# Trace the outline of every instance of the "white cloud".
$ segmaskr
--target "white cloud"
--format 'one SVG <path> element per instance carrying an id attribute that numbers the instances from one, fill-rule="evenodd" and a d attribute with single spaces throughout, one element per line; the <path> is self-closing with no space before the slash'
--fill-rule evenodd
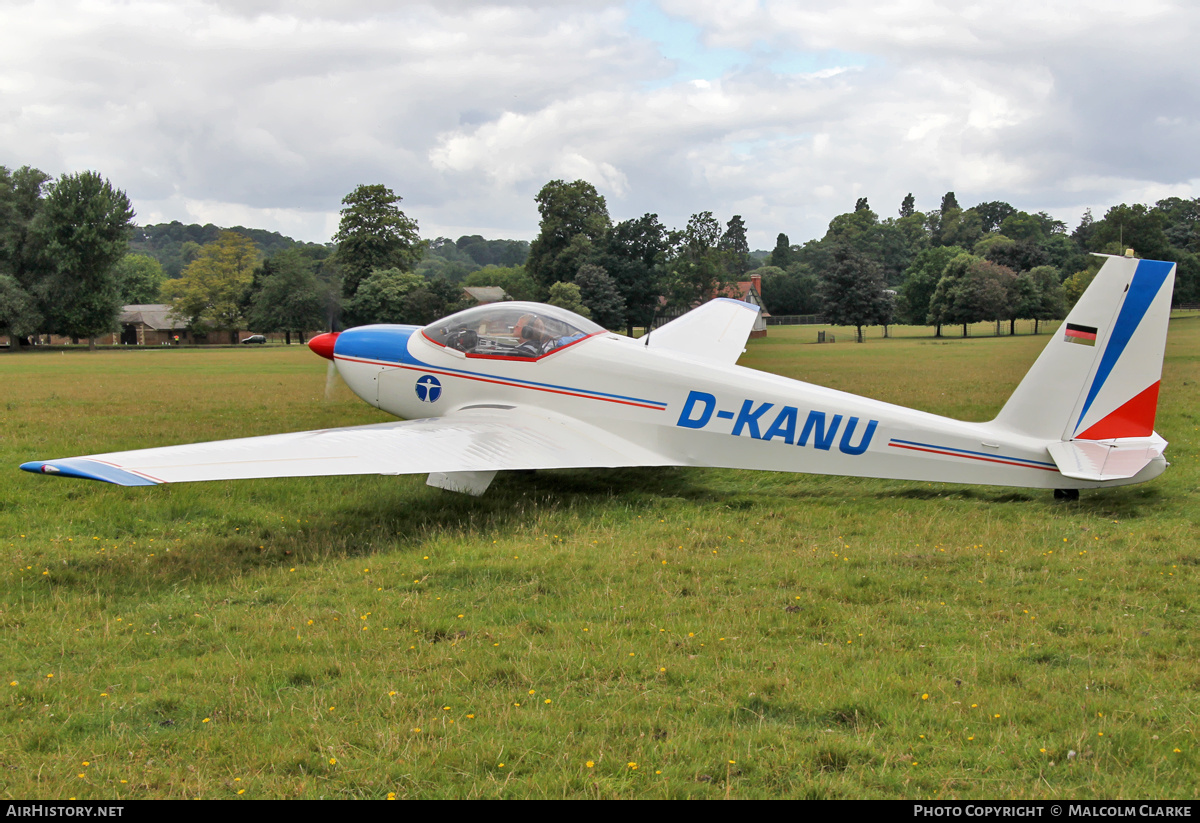
<path id="1" fill-rule="evenodd" d="M 1200 98 L 1190 43 L 1200 12 L 1180 2 L 1091 3 L 1015 0 L 1004 7 L 919 0 L 848 0 L 832 5 L 776 0 L 660 0 L 656 7 L 590 2 L 433 3 L 193 0 L 33 0 L 8 3 L 0 13 L 0 164 L 33 164 L 54 173 L 95 167 L 130 193 L 143 219 L 235 221 L 327 241 L 343 195 L 359 183 L 382 182 L 399 192 L 424 233 L 466 233 L 531 238 L 538 228 L 533 195 L 548 179 L 586 177 L 604 193 L 616 218 L 656 211 L 669 225 L 682 225 L 692 212 L 744 213 L 754 245 L 770 247 L 781 230 L 797 241 L 822 234 L 829 219 L 866 195 L 880 214 L 891 215 L 909 190 L 929 209 L 951 188 L 963 202 L 1000 199 L 1074 220 L 1085 205 L 1134 201 L 1161 193 L 1196 196 Z M 631 8 L 643 19 L 682 21 L 673 36 L 694 38 L 681 62 L 631 26 Z"/>

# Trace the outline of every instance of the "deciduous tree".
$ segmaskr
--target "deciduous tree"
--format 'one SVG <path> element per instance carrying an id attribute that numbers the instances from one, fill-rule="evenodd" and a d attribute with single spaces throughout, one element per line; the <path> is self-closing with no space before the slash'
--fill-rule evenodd
<path id="1" fill-rule="evenodd" d="M 570 183 L 556 179 L 543 186 L 536 197 L 541 218 L 539 234 L 530 247 L 526 269 L 543 290 L 548 290 L 554 283 L 571 280 L 583 264 L 595 261 L 600 251 L 599 245 L 611 226 L 605 200 L 590 183 L 580 179 Z"/>
<path id="2" fill-rule="evenodd" d="M 1029 302 L 1021 302 L 1014 311 L 1015 316 L 1035 320 L 1035 334 L 1039 331 L 1040 321 L 1060 319 L 1066 315 L 1066 299 L 1064 289 L 1058 278 L 1058 270 L 1051 266 L 1040 266 L 1018 275 L 1018 281 L 1027 277 L 1032 286 Z M 1026 289 L 1022 288 L 1022 298 Z"/>
<path id="3" fill-rule="evenodd" d="M 1169 245 L 1164 229 L 1167 223 L 1166 217 L 1162 212 L 1150 209 L 1142 204 L 1128 205 L 1122 204 L 1110 208 L 1102 221 L 1093 224 L 1090 251 L 1100 251 L 1110 244 L 1115 244 L 1117 253 L 1123 253 L 1123 248 L 1133 248 L 1138 255 L 1144 258 L 1164 260 L 1170 252 Z"/>
<path id="4" fill-rule="evenodd" d="M 155 258 L 143 254 L 126 254 L 116 265 L 114 270 L 122 304 L 152 304 L 158 301 L 161 289 L 167 279 L 165 271 Z"/>
<path id="5" fill-rule="evenodd" d="M 764 266 L 754 271 L 761 276 L 762 297 L 768 311 L 775 315 L 797 315 L 818 314 L 822 312 L 821 288 L 821 280 L 803 264 L 795 263 L 786 271 L 774 266 Z"/>
<path id="6" fill-rule="evenodd" d="M 41 320 L 36 301 L 20 284 L 14 276 L 0 273 L 0 333 L 9 337 L 9 352 L 15 352 L 20 350 L 20 339 L 37 331 Z"/>
<path id="7" fill-rule="evenodd" d="M 411 271 L 417 264 L 425 252 L 425 242 L 419 238 L 417 222 L 398 208 L 402 198 L 389 188 L 381 184 L 359 186 L 342 200 L 343 206 L 339 228 L 333 239 L 338 243 L 338 253 L 343 273 L 343 290 L 347 297 L 354 295 L 360 284 L 373 270 L 394 268 L 403 271 Z"/>
<path id="8" fill-rule="evenodd" d="M 647 213 L 641 217 L 620 222 L 611 229 L 605 238 L 600 263 L 613 279 L 625 305 L 626 327 L 632 337 L 634 326 L 651 327 L 661 297 L 666 290 L 666 267 L 669 250 L 668 232 L 655 214 Z"/>
<path id="9" fill-rule="evenodd" d="M 464 297 L 460 286 L 441 279 L 425 281 L 423 286 L 409 292 L 404 298 L 399 322 L 420 325 L 426 325 L 448 315 L 468 307 L 473 302 Z"/>
<path id="10" fill-rule="evenodd" d="M 0 166 L 0 272 L 12 275 L 26 292 L 31 292 L 35 282 L 44 272 L 40 271 L 36 259 L 36 244 L 31 239 L 30 228 L 43 203 L 45 191 L 51 176 L 39 170 L 25 165 L 11 174 L 7 168 Z"/>
<path id="11" fill-rule="evenodd" d="M 402 323 L 405 312 L 405 299 L 411 292 L 425 287 L 426 281 L 418 275 L 393 269 L 376 269 L 362 281 L 353 297 L 345 305 L 352 325 L 379 323 Z"/>
<path id="12" fill-rule="evenodd" d="M 97 173 L 91 171 L 62 177 L 52 185 L 29 230 L 44 257 L 45 275 L 35 288 L 48 332 L 75 337 L 87 337 L 94 349 L 94 336 L 115 330 L 121 306 L 120 294 L 113 268 L 127 251 L 134 210 L 126 195 Z"/>
<path id="13" fill-rule="evenodd" d="M 686 306 L 709 300 L 724 289 L 730 279 L 729 274 L 723 263 L 722 254 L 717 247 L 722 235 L 720 224 L 710 212 L 706 211 L 692 215 L 685 230 L 674 234 L 674 257 L 669 266 L 670 288 L 670 299 L 675 305 Z"/>
<path id="14" fill-rule="evenodd" d="M 185 267 L 179 279 L 168 281 L 163 287 L 161 295 L 172 304 L 172 315 L 183 320 L 196 333 L 202 334 L 215 330 L 237 331 L 243 324 L 243 296 L 251 284 L 258 255 L 257 247 L 247 238 L 231 231 L 222 231 L 216 241 L 201 247 L 199 256 Z"/>
<path id="15" fill-rule="evenodd" d="M 939 246 L 920 251 L 905 273 L 904 281 L 900 289 L 900 311 L 902 320 L 915 325 L 931 324 L 936 326 L 936 335 L 940 337 L 942 322 L 930 314 L 930 304 L 948 263 L 966 251 L 959 247 L 945 247 Z"/>
<path id="16" fill-rule="evenodd" d="M 263 262 L 260 274 L 260 288 L 253 296 L 247 322 L 251 329 L 258 332 L 287 332 L 289 344 L 291 333 L 295 332 L 303 344 L 305 332 L 322 328 L 325 324 L 327 295 L 322 284 L 315 275 L 313 261 L 297 249 L 289 249 L 277 253 Z"/>
<path id="17" fill-rule="evenodd" d="M 947 264 L 930 304 L 930 322 L 962 324 L 965 338 L 968 324 L 988 320 L 1008 319 L 1011 315 L 1010 297 L 1013 293 L 1012 287 L 1015 274 L 1008 268 L 966 253 L 957 256 Z"/>
<path id="18" fill-rule="evenodd" d="M 550 305 L 557 306 L 574 312 L 585 317 L 591 317 L 590 311 L 582 301 L 580 287 L 574 283 L 564 282 L 558 282 L 551 285 L 546 302 Z"/>
<path id="19" fill-rule="evenodd" d="M 581 302 L 589 309 L 591 318 L 607 329 L 620 329 L 625 321 L 625 305 L 614 281 L 602 267 L 585 263 L 580 269 L 573 282 L 579 287 Z"/>
<path id="20" fill-rule="evenodd" d="M 1002 201 L 990 201 L 973 206 L 971 210 L 979 215 L 982 221 L 983 232 L 987 233 L 999 230 L 1002 221 L 1009 216 L 1016 213 L 1016 209 L 1006 202 Z"/>
<path id="21" fill-rule="evenodd" d="M 844 245 L 835 248 L 832 253 L 832 266 L 823 273 L 823 289 L 824 313 L 830 323 L 838 325 L 852 325 L 856 327 L 859 342 L 863 339 L 862 330 L 864 326 L 890 323 L 893 309 L 892 298 L 886 293 L 882 267 L 862 254 Z"/>

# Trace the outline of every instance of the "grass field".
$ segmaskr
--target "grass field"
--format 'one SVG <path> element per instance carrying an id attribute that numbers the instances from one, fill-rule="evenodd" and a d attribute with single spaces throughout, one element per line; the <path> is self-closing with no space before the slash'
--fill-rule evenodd
<path id="1" fill-rule="evenodd" d="M 1200 318 L 1172 321 L 1157 428 L 1170 442 L 1171 469 L 1151 484 L 1084 493 L 1078 504 L 1055 504 L 1048 492 L 716 470 L 613 470 L 501 475 L 482 499 L 426 488 L 423 477 L 330 478 L 131 488 L 36 477 L 15 470 L 25 460 L 377 421 L 384 418 L 339 387 L 327 400 L 325 363 L 302 348 L 0 355 L 4 381 L 0 542 L 0 795 L 9 798 L 359 798 L 410 797 L 1196 798 L 1200 680 L 1197 646 Z M 812 327 L 778 327 L 750 347 L 743 364 L 932 411 L 976 420 L 993 416 L 1048 337 L 910 337 L 816 346 Z"/>

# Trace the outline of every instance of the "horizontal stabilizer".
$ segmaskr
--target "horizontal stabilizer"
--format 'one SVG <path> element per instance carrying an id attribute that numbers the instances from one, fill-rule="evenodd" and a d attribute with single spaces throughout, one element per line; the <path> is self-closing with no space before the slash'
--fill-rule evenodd
<path id="1" fill-rule="evenodd" d="M 752 304 L 728 298 L 717 298 L 652 331 L 645 339 L 647 347 L 656 350 L 666 350 L 693 359 L 733 366 L 742 353 L 760 309 Z"/>
<path id="2" fill-rule="evenodd" d="M 1104 440 L 1077 440 L 1056 442 L 1049 445 L 1049 452 L 1063 476 L 1082 480 L 1101 481 L 1129 478 L 1134 476 L 1164 452 L 1168 442 L 1156 434 L 1147 437 Z"/>

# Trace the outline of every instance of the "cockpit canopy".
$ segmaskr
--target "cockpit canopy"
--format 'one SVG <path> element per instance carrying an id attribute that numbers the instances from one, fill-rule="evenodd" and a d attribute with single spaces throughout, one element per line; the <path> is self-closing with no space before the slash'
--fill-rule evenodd
<path id="1" fill-rule="evenodd" d="M 524 302 L 499 302 L 471 308 L 435 322 L 424 328 L 422 334 L 433 343 L 460 351 L 470 357 L 496 357 L 524 360 L 535 360 L 605 330 L 599 325 L 569 310 L 543 304 Z"/>

